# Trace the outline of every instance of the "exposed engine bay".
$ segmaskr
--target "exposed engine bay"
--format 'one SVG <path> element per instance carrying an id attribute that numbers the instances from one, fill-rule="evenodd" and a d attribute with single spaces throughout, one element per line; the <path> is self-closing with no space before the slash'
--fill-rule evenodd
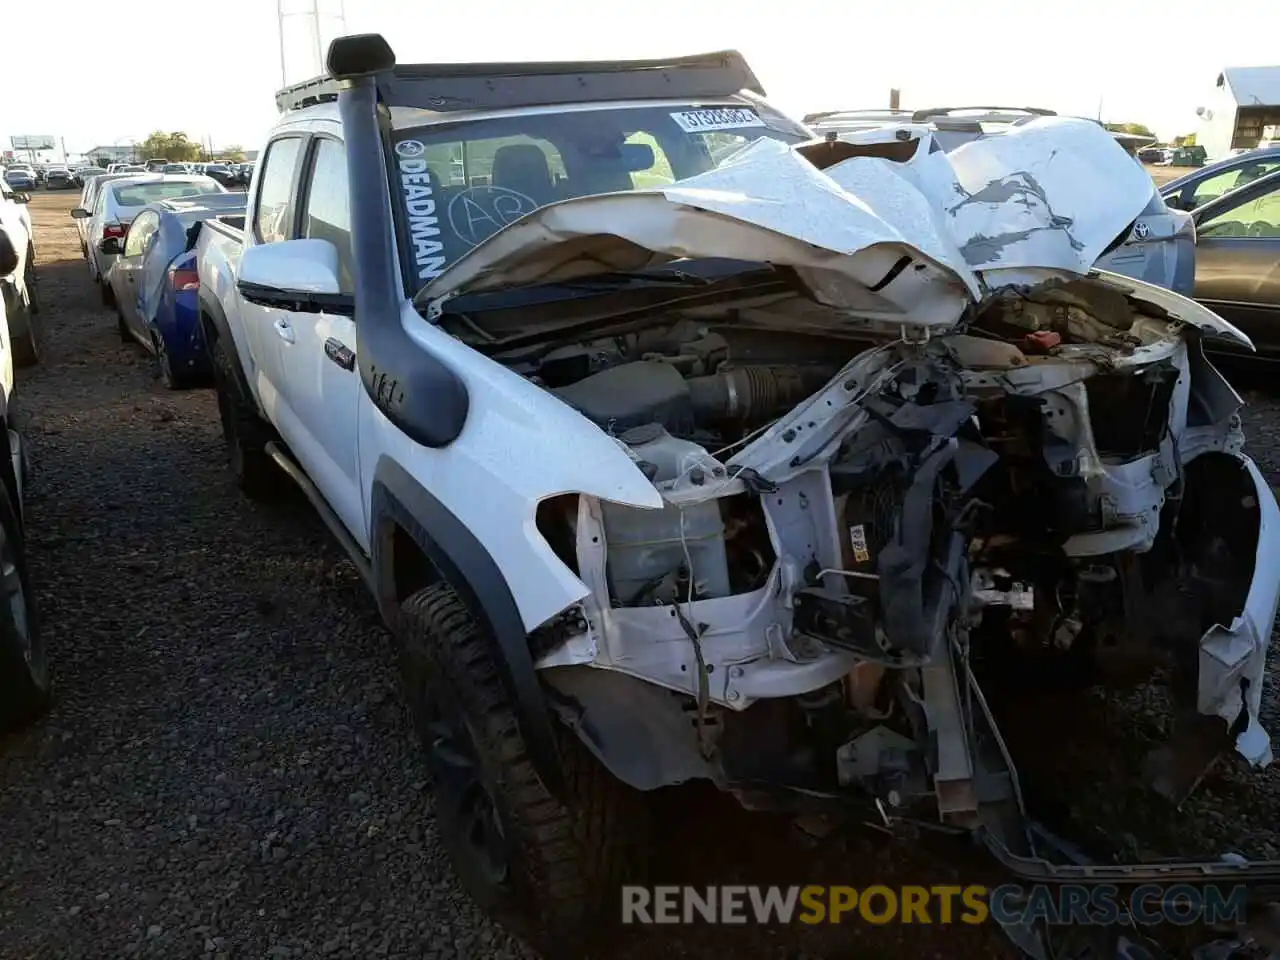
<path id="1" fill-rule="evenodd" d="M 1171 670 L 1180 716 L 1199 735 L 1205 713 L 1216 719 L 1219 749 L 1234 739 L 1252 763 L 1270 760 L 1252 689 L 1262 647 L 1236 645 L 1234 662 L 1203 669 L 1215 632 L 1239 618 L 1252 577 L 1259 507 L 1240 451 L 1239 398 L 1204 357 L 1195 333 L 1101 277 L 1006 292 L 987 301 L 962 333 L 913 341 L 820 333 L 819 307 L 785 296 L 568 346 L 521 352 L 506 362 L 616 437 L 667 504 L 653 511 L 568 495 L 542 502 L 538 527 L 563 561 L 592 589 L 584 603 L 539 632 L 540 668 L 580 714 L 574 720 L 618 775 L 641 789 L 707 776 L 755 804 L 857 790 L 902 817 L 920 817 L 922 804 L 948 823 L 976 825 L 992 802 L 1016 802 L 1014 758 L 1002 755 L 994 712 L 1003 693 L 1039 674 L 1083 686 L 1146 679 L 1157 666 Z M 1173 795 L 1190 787 L 1167 779 L 1157 786 Z"/>

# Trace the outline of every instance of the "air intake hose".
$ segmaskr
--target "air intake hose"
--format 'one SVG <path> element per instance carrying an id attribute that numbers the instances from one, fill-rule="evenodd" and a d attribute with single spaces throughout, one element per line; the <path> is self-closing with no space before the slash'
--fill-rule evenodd
<path id="1" fill-rule="evenodd" d="M 813 370 L 795 366 L 776 366 L 754 365 L 723 370 L 712 375 L 688 379 L 687 383 L 697 417 L 715 421 L 727 421 L 761 419 L 786 411 L 820 387 L 828 379 L 829 373 L 823 369 Z"/>

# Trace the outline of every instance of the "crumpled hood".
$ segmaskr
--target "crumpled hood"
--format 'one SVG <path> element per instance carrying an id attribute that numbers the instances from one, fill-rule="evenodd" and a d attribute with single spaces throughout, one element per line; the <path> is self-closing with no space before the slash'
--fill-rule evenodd
<path id="1" fill-rule="evenodd" d="M 713 170 L 668 186 L 568 200 L 542 207 L 492 235 L 420 291 L 418 303 L 437 301 L 448 296 L 579 277 L 610 270 L 634 270 L 682 258 L 732 258 L 790 266 L 818 301 L 865 317 L 916 326 L 949 327 L 988 289 L 1066 274 L 1083 275 L 1144 209 L 1155 188 L 1151 180 L 1102 127 L 1084 119 L 1042 118 L 1001 136 L 971 142 L 948 154 L 936 149 L 926 128 L 912 129 L 918 147 L 906 161 L 856 155 L 820 170 L 799 148 L 760 138 Z"/>

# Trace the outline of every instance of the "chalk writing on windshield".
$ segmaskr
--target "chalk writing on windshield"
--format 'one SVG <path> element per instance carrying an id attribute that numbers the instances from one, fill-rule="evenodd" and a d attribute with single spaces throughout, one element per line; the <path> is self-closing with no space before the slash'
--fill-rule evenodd
<path id="1" fill-rule="evenodd" d="M 537 209 L 538 205 L 532 198 L 508 188 L 490 185 L 478 185 L 462 191 L 450 200 L 447 210 L 447 217 L 450 229 L 462 240 L 473 247 L 494 233 L 525 215 Z"/>

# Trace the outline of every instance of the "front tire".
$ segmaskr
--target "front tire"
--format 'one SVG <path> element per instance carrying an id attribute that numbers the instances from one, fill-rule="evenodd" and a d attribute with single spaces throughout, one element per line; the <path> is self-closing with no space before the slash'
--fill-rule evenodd
<path id="1" fill-rule="evenodd" d="M 114 293 L 109 283 L 105 278 L 99 275 L 97 280 L 100 293 L 101 301 L 104 307 L 111 308 L 116 308 L 116 302 Z"/>
<path id="2" fill-rule="evenodd" d="M 24 543 L 17 511 L 7 483 L 0 484 L 0 728 L 9 729 L 33 720 L 46 708 L 50 695 L 50 673 L 38 627 L 38 620 L 27 574 Z"/>
<path id="3" fill-rule="evenodd" d="M 210 346 L 219 415 L 227 448 L 229 465 L 240 490 L 251 500 L 276 500 L 284 491 L 286 478 L 265 451 L 266 444 L 277 439 L 274 431 L 259 415 L 255 407 L 241 392 L 232 361 L 222 340 L 218 337 Z"/>
<path id="4" fill-rule="evenodd" d="M 29 246 L 27 252 L 26 263 L 24 271 L 24 285 L 27 291 L 28 303 L 28 310 L 32 316 L 39 314 L 41 310 L 39 291 L 39 283 L 35 266 L 35 252 L 33 246 Z"/>
<path id="5" fill-rule="evenodd" d="M 402 685 L 413 723 L 434 778 L 439 835 L 464 886 L 481 908 L 546 955 L 576 955 L 607 933 L 618 914 L 623 882 L 641 882 L 648 839 L 648 806 L 643 795 L 615 779 L 563 725 L 560 743 L 569 790 L 568 805 L 551 794 L 534 771 L 484 628 L 450 587 L 439 583 L 421 590 L 402 603 L 398 627 Z"/>

